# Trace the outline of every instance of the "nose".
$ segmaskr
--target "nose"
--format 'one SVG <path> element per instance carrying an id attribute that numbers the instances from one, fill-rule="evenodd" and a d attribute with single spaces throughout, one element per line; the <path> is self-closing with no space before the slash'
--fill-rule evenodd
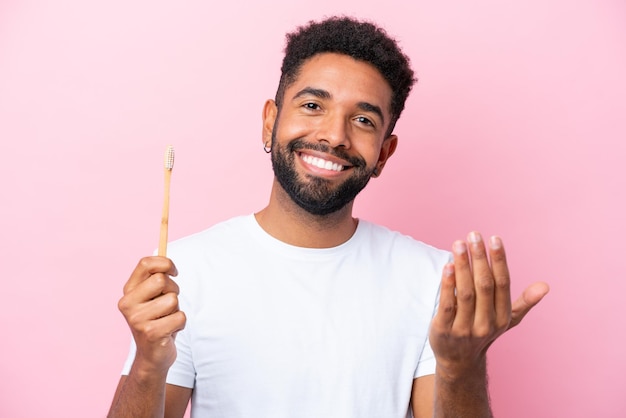
<path id="1" fill-rule="evenodd" d="M 339 147 L 350 148 L 349 124 L 346 118 L 338 114 L 328 114 L 323 117 L 318 127 L 317 138 L 318 142 L 327 142 L 329 146 L 334 148 Z"/>

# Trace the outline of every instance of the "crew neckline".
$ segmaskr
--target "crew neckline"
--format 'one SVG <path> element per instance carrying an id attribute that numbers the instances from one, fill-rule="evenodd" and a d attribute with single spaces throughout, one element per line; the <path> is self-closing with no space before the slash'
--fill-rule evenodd
<path id="1" fill-rule="evenodd" d="M 262 246 L 280 251 L 284 254 L 290 254 L 296 256 L 304 256 L 308 258 L 313 257 L 322 257 L 334 256 L 340 253 L 351 250 L 359 240 L 359 237 L 365 233 L 366 226 L 366 222 L 357 218 L 357 225 L 355 230 L 351 237 L 346 241 L 336 246 L 325 248 L 317 248 L 301 247 L 286 243 L 278 239 L 271 235 L 262 228 L 258 222 L 254 214 L 252 214 L 245 217 L 246 222 L 250 224 L 250 230 L 253 236 Z"/>

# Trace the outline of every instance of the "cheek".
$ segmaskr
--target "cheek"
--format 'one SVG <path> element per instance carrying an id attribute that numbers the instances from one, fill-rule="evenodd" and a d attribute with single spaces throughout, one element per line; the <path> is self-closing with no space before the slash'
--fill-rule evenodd
<path id="1" fill-rule="evenodd" d="M 354 151 L 358 153 L 366 162 L 368 167 L 374 167 L 378 163 L 381 152 L 381 145 L 380 141 L 370 137 L 368 138 L 361 138 L 361 141 L 355 140 L 352 145 Z"/>
<path id="2" fill-rule="evenodd" d="M 298 118 L 286 116 L 282 116 L 277 122 L 278 122 L 275 126 L 275 135 L 278 140 L 289 141 L 293 139 L 307 136 L 316 130 L 313 118 Z"/>

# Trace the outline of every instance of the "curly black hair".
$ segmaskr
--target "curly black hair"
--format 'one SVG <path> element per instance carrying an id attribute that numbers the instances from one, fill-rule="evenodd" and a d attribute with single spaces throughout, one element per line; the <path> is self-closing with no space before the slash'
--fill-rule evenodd
<path id="1" fill-rule="evenodd" d="M 385 30 L 368 21 L 362 21 L 349 17 L 342 17 L 334 16 L 319 22 L 311 21 L 305 26 L 300 26 L 293 32 L 286 35 L 287 40 L 284 57 L 281 68 L 281 76 L 275 99 L 277 105 L 280 110 L 286 88 L 296 80 L 300 69 L 305 61 L 317 54 L 327 52 L 339 53 L 373 65 L 390 85 L 392 91 L 391 108 L 391 123 L 387 133 L 390 134 L 405 105 L 406 100 L 416 79 L 413 71 L 410 66 L 410 60 L 400 49 L 396 41 L 387 34 Z"/>

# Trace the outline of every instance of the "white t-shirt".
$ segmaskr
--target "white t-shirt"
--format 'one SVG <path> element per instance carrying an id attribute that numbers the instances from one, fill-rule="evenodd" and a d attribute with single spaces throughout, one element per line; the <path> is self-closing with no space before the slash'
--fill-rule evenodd
<path id="1" fill-rule="evenodd" d="M 180 287 L 180 307 L 187 315 L 187 327 L 176 336 L 178 356 L 168 375 L 168 383 L 193 388 L 191 416 L 217 418 L 259 417 L 284 418 L 359 417 L 401 418 L 407 416 L 413 378 L 434 373 L 435 360 L 428 342 L 429 325 L 436 309 L 441 272 L 450 254 L 361 219 L 354 235 L 345 244 L 325 249 L 300 248 L 286 244 L 268 235 L 251 215 L 235 218 L 170 244 L 168 251 L 179 272 L 176 280 Z M 133 346 L 123 372 L 128 374 L 134 358 Z"/>

